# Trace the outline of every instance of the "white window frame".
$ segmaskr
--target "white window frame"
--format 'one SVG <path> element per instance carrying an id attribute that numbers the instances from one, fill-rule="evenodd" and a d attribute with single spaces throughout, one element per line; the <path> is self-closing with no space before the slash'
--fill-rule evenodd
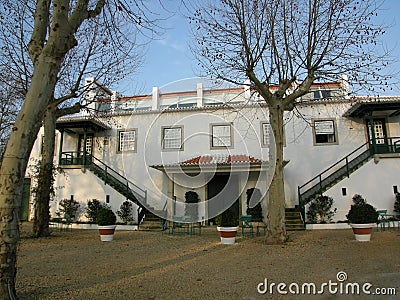
<path id="1" fill-rule="evenodd" d="M 336 119 L 332 118 L 325 118 L 323 119 L 312 119 L 313 139 L 314 146 L 327 145 L 337 145 L 338 143 L 338 139 L 337 128 Z M 328 141 L 326 142 L 321 142 L 317 141 L 317 135 L 322 135 L 326 136 Z"/>
<path id="2" fill-rule="evenodd" d="M 269 147 L 270 143 L 270 138 L 271 130 L 270 123 L 268 122 L 261 122 L 260 128 L 261 146 L 264 147 Z"/>
<path id="3" fill-rule="evenodd" d="M 210 148 L 213 149 L 229 148 L 233 148 L 233 143 L 232 124 L 230 123 L 219 123 L 217 124 L 210 124 Z M 222 135 L 216 136 L 216 134 L 215 129 L 219 127 L 222 127 L 229 128 L 229 134 Z M 228 139 L 229 137 L 229 144 L 227 145 L 224 141 L 224 139 Z"/>
<path id="4" fill-rule="evenodd" d="M 165 151 L 180 151 L 184 150 L 183 136 L 183 132 L 184 130 L 183 126 L 164 126 L 163 125 L 161 134 L 162 140 L 161 139 L 162 150 Z M 168 131 L 171 132 L 167 134 Z"/>
<path id="5" fill-rule="evenodd" d="M 118 138 L 117 151 L 118 153 L 127 152 L 137 152 L 137 129 L 129 129 L 127 130 L 119 130 L 118 133 Z M 121 139 L 121 135 L 123 136 L 127 136 L 122 138 L 124 139 Z M 125 149 L 125 145 L 124 142 L 127 144 Z M 133 134 L 133 140 L 132 137 L 132 132 Z"/>

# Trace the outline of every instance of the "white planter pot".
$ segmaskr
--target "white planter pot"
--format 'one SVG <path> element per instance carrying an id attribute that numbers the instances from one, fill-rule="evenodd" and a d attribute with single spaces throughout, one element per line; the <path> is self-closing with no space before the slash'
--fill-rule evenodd
<path id="1" fill-rule="evenodd" d="M 108 242 L 113 240 L 115 230 L 116 226 L 117 225 L 107 225 L 105 226 L 98 226 L 98 228 L 100 236 L 101 241 L 103 241 Z"/>
<path id="2" fill-rule="evenodd" d="M 235 243 L 238 227 L 217 227 L 218 232 L 219 230 L 221 240 L 221 244 L 233 244 Z"/>
<path id="3" fill-rule="evenodd" d="M 357 241 L 370 241 L 372 230 L 372 228 L 376 225 L 373 223 L 370 223 L 366 224 L 350 224 L 353 230 L 353 232 Z"/>

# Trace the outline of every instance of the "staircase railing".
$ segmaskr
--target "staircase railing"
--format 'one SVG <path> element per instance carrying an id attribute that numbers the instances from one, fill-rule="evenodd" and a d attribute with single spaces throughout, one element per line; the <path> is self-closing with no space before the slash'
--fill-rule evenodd
<path id="1" fill-rule="evenodd" d="M 361 164 L 371 157 L 374 154 L 373 147 L 364 148 L 371 143 L 367 142 L 357 148 L 349 154 L 340 160 L 323 171 L 319 174 L 308 181 L 304 184 L 298 187 L 298 196 L 300 208 L 302 212 L 303 218 L 305 218 L 304 211 L 304 207 L 314 196 L 318 194 L 322 194 L 325 190 L 327 186 L 331 185 L 334 181 L 341 177 L 349 177 L 354 168 Z"/>
<path id="2" fill-rule="evenodd" d="M 369 141 L 363 144 L 346 156 L 320 173 L 316 176 L 301 186 L 298 187 L 298 193 L 299 205 L 302 212 L 303 218 L 305 218 L 304 208 L 307 203 L 313 199 L 317 194 L 321 194 L 336 181 L 345 177 L 349 177 L 351 173 L 367 160 L 375 154 L 381 154 L 400 153 L 400 137 L 385 137 L 385 143 L 381 144 L 373 143 L 373 141 Z"/>
<path id="3" fill-rule="evenodd" d="M 145 206 L 147 203 L 147 191 L 141 188 L 133 183 L 127 179 L 117 171 L 110 167 L 100 160 L 93 156 L 89 154 L 83 155 L 82 152 L 64 152 L 61 154 L 60 165 L 78 165 L 90 167 L 94 165 L 97 169 L 101 170 L 105 178 L 104 179 L 106 183 L 112 180 L 116 181 L 126 188 L 128 190 L 132 192 L 134 196 L 140 198 L 139 203 L 135 203 L 141 206 Z"/>

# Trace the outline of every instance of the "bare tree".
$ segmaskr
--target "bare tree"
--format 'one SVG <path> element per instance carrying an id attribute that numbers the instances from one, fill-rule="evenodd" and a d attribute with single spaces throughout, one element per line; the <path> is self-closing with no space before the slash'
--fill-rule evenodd
<path id="1" fill-rule="evenodd" d="M 15 288 L 17 242 L 19 237 L 18 218 L 21 199 L 22 184 L 26 169 L 29 156 L 47 109 L 54 99 L 58 99 L 57 82 L 61 81 L 59 76 L 61 68 L 69 69 L 65 63 L 67 55 L 75 50 L 81 41 L 79 40 L 80 32 L 84 36 L 85 31 L 98 21 L 106 27 L 99 28 L 98 35 L 103 38 L 99 50 L 111 42 L 111 38 L 119 34 L 121 38 L 113 45 L 113 49 L 109 50 L 111 55 L 127 49 L 125 45 L 134 46 L 136 35 L 131 35 L 134 30 L 148 31 L 150 35 L 154 32 L 152 24 L 145 15 L 150 12 L 141 0 L 130 2 L 123 0 L 96 0 L 91 1 L 79 0 L 75 1 L 57 0 L 25 0 L 23 3 L 28 5 L 23 8 L 32 13 L 33 19 L 27 34 L 29 43 L 21 48 L 27 53 L 32 64 L 32 73 L 26 81 L 26 93 L 24 102 L 15 122 L 5 150 L 0 170 L 0 229 L 1 233 L 0 248 L 0 299 L 16 299 Z M 0 6 L 1 20 L 12 11 L 13 1 L 2 1 Z M 94 67 L 101 68 L 101 62 L 108 57 L 101 57 L 104 53 L 98 55 L 92 64 Z M 17 18 L 15 24 L 20 23 L 22 19 Z M 110 70 L 105 68 L 101 70 L 105 73 Z"/>
<path id="2" fill-rule="evenodd" d="M 269 120 L 275 139 L 275 148 L 269 150 L 276 153 L 275 171 L 268 194 L 268 243 L 284 243 L 287 239 L 285 228 L 285 205 L 283 171 L 283 112 L 292 110 L 301 97 L 309 92 L 311 85 L 317 81 L 337 81 L 340 75 L 347 74 L 350 81 L 361 86 L 367 86 L 373 92 L 385 87 L 386 76 L 382 72 L 389 62 L 385 52 L 381 56 L 377 50 L 380 36 L 384 33 L 384 28 L 373 21 L 379 7 L 376 1 L 342 0 L 329 1 L 313 0 L 306 1 L 290 0 L 224 0 L 224 1 L 201 3 L 195 6 L 195 13 L 190 17 L 196 42 L 193 46 L 193 52 L 199 61 L 199 65 L 206 75 L 237 84 L 243 84 L 246 79 L 250 79 L 252 89 L 264 99 L 269 109 Z"/>

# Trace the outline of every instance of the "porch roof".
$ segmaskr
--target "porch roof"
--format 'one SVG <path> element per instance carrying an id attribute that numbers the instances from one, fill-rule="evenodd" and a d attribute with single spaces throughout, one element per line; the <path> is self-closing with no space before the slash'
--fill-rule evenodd
<path id="1" fill-rule="evenodd" d="M 56 130 L 63 130 L 70 133 L 83 133 L 86 129 L 86 132 L 90 133 L 102 131 L 109 129 L 111 129 L 111 127 L 97 119 L 93 117 L 89 116 L 80 116 L 76 117 L 62 118 L 56 121 Z"/>
<path id="2" fill-rule="evenodd" d="M 356 103 L 349 109 L 345 112 L 343 116 L 348 117 L 357 117 L 359 118 L 369 116 L 379 115 L 383 115 L 391 117 L 400 115 L 400 97 L 384 97 L 386 98 L 367 99 L 361 100 Z"/>
<path id="3" fill-rule="evenodd" d="M 268 168 L 269 162 L 243 154 L 233 155 L 223 154 L 207 155 L 209 154 L 197 156 L 180 162 L 166 164 L 152 165 L 151 167 L 158 170 L 171 172 L 173 173 L 181 171 L 185 171 L 187 173 L 197 173 L 200 171 L 217 171 L 221 172 L 259 170 L 263 170 Z"/>

